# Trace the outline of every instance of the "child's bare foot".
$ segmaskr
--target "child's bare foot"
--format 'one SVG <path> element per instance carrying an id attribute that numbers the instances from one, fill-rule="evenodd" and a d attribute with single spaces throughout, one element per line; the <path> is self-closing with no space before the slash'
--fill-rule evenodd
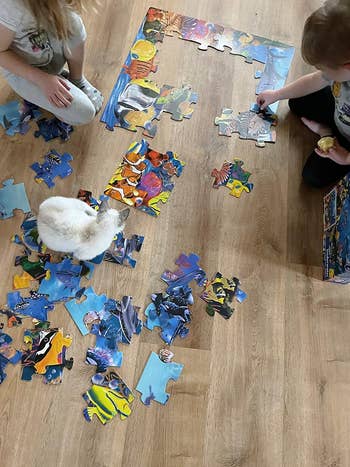
<path id="1" fill-rule="evenodd" d="M 318 122 L 302 117 L 301 119 L 305 126 L 306 126 L 313 132 L 321 137 L 332 135 L 332 129 L 327 126 Z"/>

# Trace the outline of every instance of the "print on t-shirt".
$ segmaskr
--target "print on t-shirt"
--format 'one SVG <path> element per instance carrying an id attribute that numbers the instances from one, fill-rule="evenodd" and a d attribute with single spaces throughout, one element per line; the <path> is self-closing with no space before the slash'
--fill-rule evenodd
<path id="1" fill-rule="evenodd" d="M 47 66 L 51 61 L 53 57 L 54 53 L 47 31 L 43 29 L 38 30 L 38 29 L 31 28 L 24 31 L 25 33 L 23 36 L 19 37 L 17 41 L 20 42 L 20 47 L 24 52 L 38 54 L 41 58 L 40 63 L 36 62 L 35 65 L 38 66 Z"/>

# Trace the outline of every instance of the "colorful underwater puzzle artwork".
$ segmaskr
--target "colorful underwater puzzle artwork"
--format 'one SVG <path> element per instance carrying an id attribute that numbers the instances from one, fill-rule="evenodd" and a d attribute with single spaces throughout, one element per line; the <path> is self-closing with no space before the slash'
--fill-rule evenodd
<path id="1" fill-rule="evenodd" d="M 12 339 L 8 334 L 4 333 L 0 329 L 0 385 L 6 377 L 5 368 L 9 363 L 14 364 L 18 363 L 21 359 L 22 353 L 14 348 L 11 344 L 12 343 Z"/>
<path id="2" fill-rule="evenodd" d="M 44 163 L 42 164 L 36 162 L 30 166 L 33 171 L 36 172 L 35 181 L 38 183 L 45 182 L 49 188 L 55 187 L 54 178 L 58 176 L 62 179 L 70 175 L 73 171 L 73 170 L 69 163 L 73 158 L 70 153 L 65 153 L 61 154 L 54 150 L 52 150 L 44 156 Z"/>
<path id="3" fill-rule="evenodd" d="M 28 257 L 32 252 L 45 253 L 46 247 L 40 240 L 37 227 L 37 217 L 32 213 L 30 212 L 26 214 L 24 219 L 21 225 L 21 232 L 22 230 L 21 236 L 15 235 L 10 239 L 19 245 L 24 246 L 25 253 Z"/>
<path id="4" fill-rule="evenodd" d="M 88 326 L 92 325 L 93 322 L 97 320 L 98 322 L 100 319 L 99 314 L 103 309 L 107 299 L 106 295 L 96 295 L 92 287 L 88 287 L 83 293 L 84 299 L 79 301 L 75 299 L 69 301 L 65 303 L 65 306 L 80 331 L 82 335 L 86 335 L 90 332 Z"/>
<path id="5" fill-rule="evenodd" d="M 26 213 L 30 212 L 30 207 L 29 203 L 25 189 L 24 183 L 14 184 L 14 179 L 8 179 L 2 182 L 3 186 L 0 190 L 0 219 L 6 219 L 12 217 L 14 209 L 19 209 Z"/>
<path id="6" fill-rule="evenodd" d="M 87 392 L 83 394 L 83 398 L 88 404 L 87 408 L 84 409 L 83 413 L 86 420 L 90 422 L 92 418 L 95 414 L 103 425 L 112 420 L 117 415 L 119 415 L 121 420 L 126 419 L 131 413 L 131 405 L 134 399 L 133 393 L 118 374 L 117 372 L 112 371 L 106 374 L 97 373 L 92 378 L 92 386 Z"/>
<path id="7" fill-rule="evenodd" d="M 140 143 L 136 142 L 131 144 L 122 162 L 117 168 L 110 180 L 104 192 L 107 195 L 130 206 L 133 206 L 155 217 L 160 214 L 159 202 L 165 203 L 168 199 L 174 187 L 173 176 L 180 176 L 183 169 L 184 163 L 177 158 L 177 155 L 169 151 L 163 154 L 151 149 L 147 141 L 143 140 Z"/>
<path id="8" fill-rule="evenodd" d="M 100 320 L 93 324 L 90 333 L 96 335 L 96 343 L 94 348 L 89 348 L 86 355 L 86 363 L 97 366 L 97 372 L 105 372 L 109 366 L 121 367 L 123 355 L 118 349 L 118 343 L 130 344 L 133 334 L 140 334 L 143 324 L 138 315 L 139 307 L 132 305 L 132 297 L 128 296 L 124 296 L 121 301 L 110 299 L 105 303 L 103 311 L 99 313 Z"/>
<path id="9" fill-rule="evenodd" d="M 210 176 L 214 177 L 213 187 L 217 189 L 221 186 L 225 186 L 230 189 L 230 194 L 238 199 L 244 191 L 248 193 L 252 191 L 254 185 L 252 183 L 248 183 L 251 173 L 244 170 L 242 167 L 244 163 L 238 159 L 234 159 L 234 161 L 232 162 L 225 161 L 221 169 L 213 169 Z"/>
<path id="10" fill-rule="evenodd" d="M 227 26 L 217 24 L 171 12 L 150 7 L 141 25 L 106 106 L 101 119 L 109 130 L 113 130 L 116 126 L 135 131 L 137 126 L 143 127 L 145 135 L 153 137 L 156 131 L 156 127 L 152 120 L 159 117 L 164 110 L 161 105 L 163 88 L 150 78 L 151 72 L 155 77 L 158 68 L 155 63 L 158 42 L 163 42 L 164 36 L 176 36 L 184 40 L 199 43 L 199 50 L 207 50 L 209 46 L 223 52 L 225 47 L 230 49 L 231 54 L 243 56 L 248 63 L 255 61 L 265 64 L 264 69 L 255 77 L 260 80 L 255 93 L 259 93 L 266 89 L 278 89 L 284 85 L 293 58 L 294 48 L 286 44 L 243 32 Z M 189 109 L 189 104 L 197 102 L 197 95 L 193 94 L 191 98 L 179 106 L 173 115 L 179 115 L 181 120 L 184 115 L 183 105 Z M 277 109 L 278 101 L 270 107 L 275 113 Z M 173 95 L 181 93 L 181 88 L 177 88 Z"/>
<path id="11" fill-rule="evenodd" d="M 113 240 L 111 247 L 106 251 L 104 257 L 104 261 L 115 263 L 121 265 L 127 262 L 131 268 L 135 268 L 136 264 L 136 260 L 132 256 L 133 251 L 140 252 L 143 244 L 144 238 L 143 236 L 133 235 L 129 238 L 125 238 L 123 232 L 119 232 L 115 240 Z"/>
<path id="12" fill-rule="evenodd" d="M 30 317 L 39 321 L 47 321 L 48 318 L 47 313 L 54 309 L 54 304 L 47 300 L 47 297 L 44 295 L 35 291 L 30 291 L 28 297 L 22 297 L 18 291 L 14 292 L 9 292 L 7 295 L 7 307 L 11 310 L 14 315 L 19 315 L 22 317 Z"/>
<path id="13" fill-rule="evenodd" d="M 246 293 L 239 288 L 240 283 L 238 279 L 234 277 L 231 279 L 225 278 L 222 274 L 218 272 L 211 281 L 207 281 L 204 287 L 204 290 L 200 296 L 207 304 L 207 313 L 211 316 L 215 315 L 215 311 L 228 320 L 232 315 L 234 311 L 232 303 L 234 298 L 240 303 L 246 299 Z"/>
<path id="14" fill-rule="evenodd" d="M 223 108 L 221 115 L 215 118 L 215 123 L 219 128 L 219 135 L 231 136 L 234 133 L 239 133 L 239 137 L 242 139 L 246 139 L 255 140 L 258 147 L 264 147 L 266 142 L 276 142 L 276 131 L 271 127 L 276 125 L 276 120 L 268 117 L 261 113 L 257 113 L 250 110 L 245 112 L 241 112 L 236 116 L 231 108 Z"/>
<path id="15" fill-rule="evenodd" d="M 63 336 L 63 329 L 55 328 L 50 328 L 50 322 L 38 322 L 34 329 L 27 329 L 24 334 L 24 342 L 27 346 L 27 349 L 23 351 L 22 358 L 22 380 L 31 381 L 34 374 L 38 374 L 43 376 L 43 382 L 46 384 L 58 384 L 62 382 L 63 368 L 71 369 L 73 365 L 73 359 L 66 360 L 66 351 L 71 345 L 73 339 L 69 336 Z"/>
<path id="16" fill-rule="evenodd" d="M 203 269 L 199 268 L 198 261 L 201 259 L 195 254 L 191 252 L 188 256 L 182 253 L 174 263 L 179 267 L 173 272 L 168 270 L 163 273 L 161 277 L 162 280 L 168 284 L 167 293 L 171 294 L 174 289 L 181 286 L 188 286 L 193 279 L 199 286 L 203 286 L 206 280 L 206 275 Z"/>
<path id="17" fill-rule="evenodd" d="M 46 262 L 45 267 L 46 271 L 46 277 L 41 282 L 38 290 L 40 294 L 46 294 L 50 302 L 65 301 L 69 298 L 75 297 L 76 293 L 80 290 L 80 283 L 82 266 L 74 264 L 73 265 L 70 259 L 65 258 L 64 260 L 59 263 Z"/>
<path id="18" fill-rule="evenodd" d="M 77 198 L 83 201 L 91 207 L 96 210 L 98 210 L 102 201 L 107 200 L 109 198 L 105 195 L 101 195 L 98 200 L 92 196 L 92 192 L 88 190 L 83 189 L 79 189 L 78 193 Z"/>
<path id="19" fill-rule="evenodd" d="M 136 388 L 137 391 L 141 393 L 141 400 L 146 406 L 150 406 L 152 399 L 162 404 L 166 404 L 170 396 L 170 393 L 165 392 L 167 383 L 170 379 L 177 381 L 181 374 L 184 365 L 174 362 L 166 363 L 162 362 L 156 353 L 152 352 L 147 362 Z"/>
<path id="20" fill-rule="evenodd" d="M 189 332 L 187 325 L 191 322 L 191 315 L 190 308 L 193 304 L 193 298 L 191 288 L 186 285 L 172 288 L 171 295 L 167 294 L 157 293 L 151 295 L 152 302 L 146 308 L 145 313 L 147 320 L 144 324 L 147 329 L 152 330 L 156 327 L 161 327 L 161 331 L 160 336 L 166 344 L 171 345 L 176 336 L 183 338 L 187 336 Z"/>
<path id="21" fill-rule="evenodd" d="M 55 117 L 51 118 L 52 119 L 43 118 L 37 121 L 38 130 L 33 134 L 37 138 L 42 136 L 46 142 L 56 138 L 60 137 L 62 141 L 66 141 L 70 138 L 70 134 L 73 130 L 72 126 L 60 120 Z"/>
<path id="22" fill-rule="evenodd" d="M 37 119 L 41 114 L 41 112 L 36 105 L 24 100 L 22 102 L 16 101 L 12 101 L 0 106 L 0 123 L 4 128 L 8 136 L 13 136 L 18 133 L 25 135 L 29 131 L 30 127 L 28 123 L 31 119 Z"/>

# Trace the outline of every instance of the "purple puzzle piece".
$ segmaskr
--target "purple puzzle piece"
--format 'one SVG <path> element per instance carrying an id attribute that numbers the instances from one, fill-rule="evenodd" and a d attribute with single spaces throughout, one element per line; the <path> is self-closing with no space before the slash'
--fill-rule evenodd
<path id="1" fill-rule="evenodd" d="M 179 267 L 173 272 L 167 270 L 162 274 L 161 279 L 168 284 L 167 293 L 171 294 L 174 288 L 181 286 L 187 286 L 194 279 L 200 287 L 205 283 L 206 275 L 204 271 L 197 264 L 200 258 L 196 254 L 192 253 L 188 256 L 182 253 L 175 262 Z"/>
<path id="2" fill-rule="evenodd" d="M 44 156 L 45 161 L 42 165 L 38 162 L 31 165 L 32 170 L 36 172 L 35 181 L 38 183 L 45 182 L 50 189 L 55 186 L 53 179 L 58 176 L 63 179 L 71 174 L 74 171 L 68 162 L 73 160 L 72 154 L 66 153 L 61 154 L 54 150 L 52 150 Z"/>

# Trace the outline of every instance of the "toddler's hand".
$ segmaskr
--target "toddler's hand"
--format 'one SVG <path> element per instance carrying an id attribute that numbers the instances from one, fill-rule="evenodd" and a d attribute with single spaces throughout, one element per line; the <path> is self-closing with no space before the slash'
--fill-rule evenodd
<path id="1" fill-rule="evenodd" d="M 278 96 L 277 91 L 273 90 L 268 90 L 261 93 L 257 96 L 257 103 L 260 107 L 263 110 L 271 104 L 272 104 L 278 100 Z"/>
<path id="2" fill-rule="evenodd" d="M 350 153 L 335 140 L 335 143 L 333 147 L 326 152 L 323 151 L 318 148 L 319 147 L 315 148 L 315 152 L 321 157 L 328 158 L 340 165 L 350 165 Z"/>
<path id="3" fill-rule="evenodd" d="M 47 74 L 45 73 L 39 81 L 38 84 L 44 94 L 53 105 L 60 108 L 65 107 L 70 107 L 73 98 L 70 92 L 69 93 L 70 88 L 67 81 L 63 78 L 59 76 Z"/>

